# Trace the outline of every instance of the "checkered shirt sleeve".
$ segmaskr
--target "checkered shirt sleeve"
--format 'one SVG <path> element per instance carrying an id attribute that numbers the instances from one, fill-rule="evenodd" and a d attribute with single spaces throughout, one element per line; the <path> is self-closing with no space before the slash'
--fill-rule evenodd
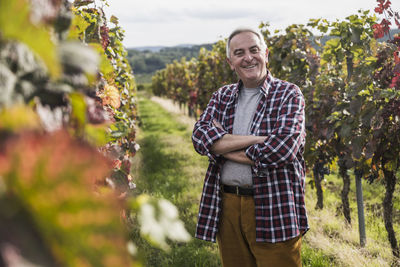
<path id="1" fill-rule="evenodd" d="M 220 121 L 221 114 L 218 108 L 219 102 L 219 90 L 213 94 L 211 99 L 209 102 L 207 107 L 201 116 L 199 120 L 195 124 L 192 136 L 192 141 L 195 149 L 199 154 L 208 156 L 209 160 L 215 163 L 219 155 L 216 155 L 210 152 L 212 145 L 226 134 L 227 132 L 224 130 L 214 126 L 212 121 L 215 119 Z"/>
<path id="2" fill-rule="evenodd" d="M 305 135 L 304 114 L 304 110 L 305 104 L 303 96 L 299 88 L 295 88 L 295 90 L 289 90 L 290 94 L 285 97 L 284 98 L 278 112 L 279 114 L 273 130 L 264 142 L 250 146 L 246 151 L 246 155 L 255 162 L 255 170 L 257 171 L 269 168 L 280 168 L 295 160 L 298 153 L 304 142 Z"/>

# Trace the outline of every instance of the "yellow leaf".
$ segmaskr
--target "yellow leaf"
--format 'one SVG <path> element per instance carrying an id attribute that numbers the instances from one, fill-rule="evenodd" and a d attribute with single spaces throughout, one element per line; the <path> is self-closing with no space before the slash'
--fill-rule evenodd
<path id="1" fill-rule="evenodd" d="M 69 96 L 72 109 L 72 113 L 73 117 L 75 117 L 81 125 L 84 125 L 86 121 L 86 105 L 83 94 L 77 93 L 71 93 Z"/>
<path id="2" fill-rule="evenodd" d="M 5 129 L 11 131 L 29 130 L 38 129 L 41 127 L 39 118 L 35 112 L 30 107 L 22 105 L 15 105 L 15 106 L 5 109 L 0 112 L 0 129 Z"/>
<path id="3" fill-rule="evenodd" d="M 99 95 L 103 102 L 103 105 L 109 105 L 116 109 L 120 107 L 120 95 L 118 90 L 115 86 L 106 84 L 104 88 L 104 89 L 103 93 Z"/>
<path id="4" fill-rule="evenodd" d="M 21 42 L 28 46 L 46 65 L 50 73 L 54 77 L 59 77 L 61 70 L 55 46 L 51 39 L 50 33 L 44 25 L 36 25 L 31 22 L 30 17 L 30 9 L 27 0 L 0 0 L 0 31 L 2 38 Z"/>
<path id="5" fill-rule="evenodd" d="M 392 171 L 396 169 L 395 167 L 395 163 L 392 161 L 387 162 L 384 166 L 385 170 L 390 171 Z"/>
<path id="6" fill-rule="evenodd" d="M 83 39 L 86 28 L 90 25 L 83 17 L 78 15 L 74 15 L 69 31 L 68 39 L 78 40 L 81 36 Z"/>
<path id="7" fill-rule="evenodd" d="M 101 45 L 97 43 L 90 43 L 89 45 L 95 49 L 98 53 L 100 57 L 100 66 L 99 64 L 100 71 L 103 75 L 106 80 L 112 80 L 115 78 L 114 69 L 110 61 L 107 57 Z"/>
<path id="8" fill-rule="evenodd" d="M 107 124 L 98 125 L 86 124 L 85 126 L 85 130 L 86 136 L 89 142 L 94 145 L 97 146 L 104 146 L 109 141 L 107 132 L 108 126 Z"/>

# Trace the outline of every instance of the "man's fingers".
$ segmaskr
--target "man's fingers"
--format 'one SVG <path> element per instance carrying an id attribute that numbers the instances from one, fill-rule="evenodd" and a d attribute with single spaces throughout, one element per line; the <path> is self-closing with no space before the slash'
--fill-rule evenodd
<path id="1" fill-rule="evenodd" d="M 214 119 L 213 120 L 213 124 L 214 126 L 222 129 L 223 128 L 221 124 L 217 121 Z"/>

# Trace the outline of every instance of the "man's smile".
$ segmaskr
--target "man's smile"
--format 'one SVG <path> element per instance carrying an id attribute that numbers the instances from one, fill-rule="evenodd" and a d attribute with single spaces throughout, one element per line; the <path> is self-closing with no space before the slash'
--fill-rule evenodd
<path id="1" fill-rule="evenodd" d="M 249 69 L 255 68 L 257 65 L 258 64 L 252 64 L 254 65 L 242 66 L 242 68 Z"/>

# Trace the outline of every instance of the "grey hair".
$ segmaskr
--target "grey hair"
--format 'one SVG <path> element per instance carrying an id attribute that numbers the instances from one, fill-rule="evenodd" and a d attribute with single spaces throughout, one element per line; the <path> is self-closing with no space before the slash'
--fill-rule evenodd
<path id="1" fill-rule="evenodd" d="M 236 29 L 230 34 L 226 44 L 226 52 L 227 58 L 230 58 L 230 43 L 234 36 L 235 36 L 243 32 L 250 32 L 255 34 L 259 39 L 261 43 L 261 49 L 264 50 L 267 48 L 264 38 L 260 31 L 257 29 L 249 27 L 241 27 Z"/>

